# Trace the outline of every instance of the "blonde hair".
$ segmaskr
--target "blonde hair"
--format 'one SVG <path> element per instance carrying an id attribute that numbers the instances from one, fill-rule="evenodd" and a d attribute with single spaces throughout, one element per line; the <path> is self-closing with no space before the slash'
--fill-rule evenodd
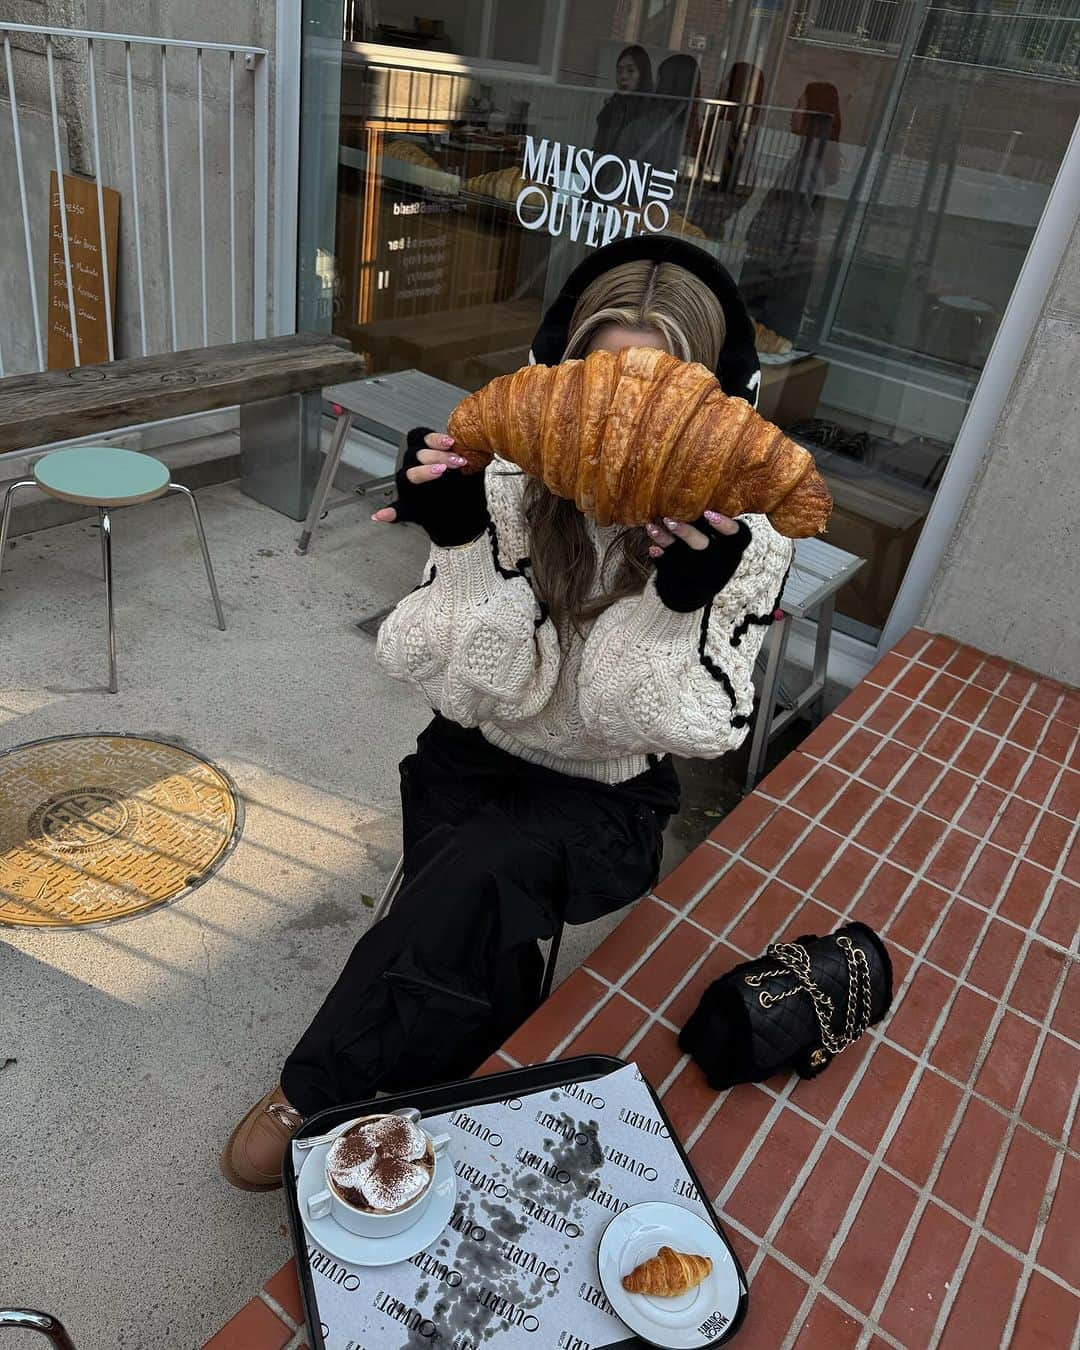
<path id="1" fill-rule="evenodd" d="M 703 280 L 677 264 L 637 260 L 618 265 L 595 279 L 583 291 L 572 314 L 564 360 L 585 356 L 600 329 L 612 324 L 627 328 L 653 328 L 661 334 L 667 351 L 685 361 L 697 361 L 714 371 L 726 336 L 724 313 L 718 298 Z"/>
<path id="2" fill-rule="evenodd" d="M 611 324 L 626 328 L 652 328 L 661 334 L 667 351 L 685 361 L 697 361 L 714 371 L 725 339 L 726 327 L 721 302 L 703 281 L 680 265 L 642 260 L 623 263 L 600 275 L 582 291 L 568 325 L 568 338 L 563 361 L 585 356 L 600 330 Z M 649 537 L 642 528 L 626 529 L 612 542 L 599 565 L 602 595 L 591 597 L 599 567 L 584 518 L 573 502 L 555 496 L 536 478 L 527 485 L 525 503 L 530 535 L 530 558 L 533 583 L 560 629 L 566 624 L 577 630 L 613 603 L 641 591 L 650 574 Z"/>

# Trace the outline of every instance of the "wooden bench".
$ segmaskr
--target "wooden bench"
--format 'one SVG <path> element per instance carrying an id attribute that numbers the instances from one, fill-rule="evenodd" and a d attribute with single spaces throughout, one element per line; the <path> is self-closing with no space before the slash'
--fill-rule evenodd
<path id="1" fill-rule="evenodd" d="M 320 467 L 321 388 L 359 378 L 364 365 L 344 339 L 318 334 L 299 334 L 20 376 L 0 380 L 0 453 L 86 437 L 128 426 L 239 406 L 243 489 L 258 500 L 299 520 L 304 518 Z"/>

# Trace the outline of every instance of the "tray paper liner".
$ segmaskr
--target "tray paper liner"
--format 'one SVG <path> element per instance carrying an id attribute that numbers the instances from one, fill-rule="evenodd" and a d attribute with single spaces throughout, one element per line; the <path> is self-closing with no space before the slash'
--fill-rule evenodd
<path id="1" fill-rule="evenodd" d="M 429 1133 L 448 1133 L 459 1193 L 450 1223 L 425 1252 L 397 1265 L 378 1268 L 351 1266 L 328 1254 L 305 1235 L 326 1350 L 428 1350 L 473 1350 L 496 1340 L 500 1350 L 593 1350 L 636 1342 L 611 1309 L 598 1284 L 597 1251 L 605 1226 L 631 1203 L 668 1200 L 709 1219 L 710 1214 L 670 1138 L 638 1069 L 633 1064 L 601 1078 L 424 1118 Z M 701 1327 L 703 1345 L 721 1337 L 736 1314 L 738 1291 L 734 1289 L 731 1306 L 716 1309 Z"/>

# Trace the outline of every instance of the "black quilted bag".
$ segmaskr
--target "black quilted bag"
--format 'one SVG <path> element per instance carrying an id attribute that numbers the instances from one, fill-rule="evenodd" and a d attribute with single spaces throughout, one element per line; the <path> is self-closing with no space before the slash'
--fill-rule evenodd
<path id="1" fill-rule="evenodd" d="M 825 938 L 809 935 L 792 942 L 771 945 L 762 957 L 736 966 L 711 984 L 679 1036 L 679 1045 L 696 1060 L 714 1089 L 725 1089 L 739 1083 L 762 1081 L 778 1073 L 794 1069 L 802 1078 L 814 1077 L 888 1011 L 892 1000 L 892 964 L 882 941 L 870 927 L 853 921 Z"/>

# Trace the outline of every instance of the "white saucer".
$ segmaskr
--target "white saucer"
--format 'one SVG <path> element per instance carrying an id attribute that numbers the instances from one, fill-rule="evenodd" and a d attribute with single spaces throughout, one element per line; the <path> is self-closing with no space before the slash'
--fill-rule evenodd
<path id="1" fill-rule="evenodd" d="M 305 1158 L 297 1182 L 297 1202 L 302 1221 L 308 1234 L 326 1252 L 353 1266 L 387 1266 L 409 1259 L 432 1244 L 439 1236 L 451 1217 L 456 1197 L 456 1177 L 451 1160 L 445 1149 L 438 1154 L 433 1182 L 433 1193 L 423 1216 L 402 1233 L 375 1239 L 354 1234 L 340 1226 L 330 1214 L 314 1220 L 308 1213 L 308 1199 L 326 1187 L 324 1160 L 330 1144 L 311 1149 Z"/>
<path id="2" fill-rule="evenodd" d="M 670 1203 L 648 1202 L 629 1207 L 609 1223 L 601 1239 L 598 1254 L 599 1277 L 604 1292 L 619 1319 L 650 1344 L 670 1350 L 697 1350 L 719 1341 L 735 1321 L 743 1288 L 735 1263 L 725 1243 L 711 1223 L 691 1211 Z M 621 1279 L 642 1262 L 656 1255 L 664 1244 L 678 1251 L 710 1257 L 713 1263 L 709 1277 L 693 1290 L 671 1298 L 626 1293 Z"/>

